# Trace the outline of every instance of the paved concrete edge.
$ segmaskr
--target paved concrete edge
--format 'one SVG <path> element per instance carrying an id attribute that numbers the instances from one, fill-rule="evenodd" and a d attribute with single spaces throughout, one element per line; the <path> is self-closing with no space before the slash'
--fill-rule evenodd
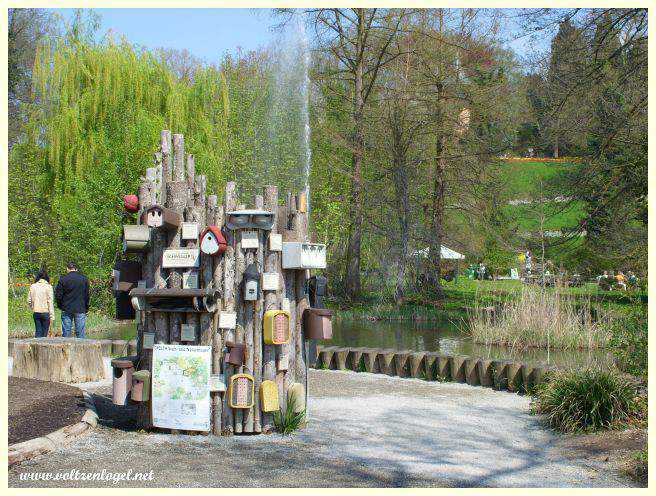
<path id="1" fill-rule="evenodd" d="M 8 446 L 8 465 L 11 466 L 21 462 L 49 452 L 54 450 L 69 443 L 80 436 L 87 433 L 90 429 L 97 426 L 98 417 L 95 405 L 92 397 L 87 391 L 82 391 L 86 410 L 79 422 L 64 427 L 44 436 Z"/>

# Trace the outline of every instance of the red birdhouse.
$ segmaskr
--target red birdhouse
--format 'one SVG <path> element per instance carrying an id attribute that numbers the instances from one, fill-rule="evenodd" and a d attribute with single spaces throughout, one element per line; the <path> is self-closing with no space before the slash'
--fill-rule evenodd
<path id="1" fill-rule="evenodd" d="M 217 256 L 225 252 L 227 247 L 227 243 L 219 227 L 215 226 L 208 226 L 203 232 L 200 239 L 200 248 L 202 252 L 208 255 L 212 255 Z"/>
<path id="2" fill-rule="evenodd" d="M 139 207 L 139 201 L 137 196 L 133 194 L 128 195 L 124 195 L 123 199 L 124 207 L 127 212 L 134 213 L 138 211 Z"/>

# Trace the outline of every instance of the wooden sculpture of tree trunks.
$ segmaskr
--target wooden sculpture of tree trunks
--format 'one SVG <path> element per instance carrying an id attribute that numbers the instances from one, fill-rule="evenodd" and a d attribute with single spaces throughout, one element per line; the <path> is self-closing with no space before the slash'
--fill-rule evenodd
<path id="1" fill-rule="evenodd" d="M 198 270 L 198 290 L 215 289 L 220 295 L 216 310 L 208 311 L 202 308 L 164 311 L 146 309 L 139 311 L 138 327 L 137 368 L 152 370 L 152 349 L 144 347 L 144 333 L 154 333 L 154 343 L 211 346 L 211 374 L 223 378 L 227 391 L 232 375 L 239 373 L 252 374 L 254 381 L 254 405 L 249 409 L 230 408 L 226 392 L 213 389 L 210 395 L 210 430 L 213 435 L 240 433 L 270 433 L 274 427 L 272 412 L 262 412 L 259 391 L 262 381 L 273 381 L 278 385 L 279 403 L 284 409 L 290 384 L 304 381 L 306 375 L 303 335 L 301 331 L 302 313 L 308 304 L 306 290 L 308 270 L 283 270 L 281 251 L 270 249 L 270 235 L 282 235 L 283 241 L 308 241 L 308 221 L 305 209 L 298 210 L 299 198 L 289 193 L 285 197 L 285 205 L 279 205 L 277 186 L 266 186 L 248 207 L 240 203 L 236 182 L 227 182 L 220 205 L 217 196 L 207 192 L 208 179 L 196 167 L 193 155 L 185 154 L 184 137 L 166 130 L 161 133 L 160 149 L 154 154 L 154 166 L 149 168 L 139 187 L 139 196 L 141 212 L 155 204 L 171 210 L 186 222 L 197 223 L 199 235 L 209 226 L 216 226 L 222 231 L 227 243 L 226 251 L 218 256 L 201 253 L 199 269 L 162 267 L 164 251 L 168 249 L 200 248 L 201 238 L 182 239 L 182 227 L 152 228 L 150 248 L 142 254 L 144 284 L 146 288 L 183 290 L 183 276 L 193 270 Z M 227 228 L 228 213 L 245 208 L 265 210 L 274 214 L 274 224 L 271 230 L 257 229 L 258 248 L 249 248 L 242 245 L 243 230 Z M 285 345 L 264 344 L 263 322 L 265 311 L 280 309 L 290 311 L 290 340 Z M 247 302 L 244 297 L 244 273 L 249 264 L 255 264 L 259 274 L 277 273 L 279 282 L 277 288 L 262 290 L 262 279 L 258 299 Z M 137 419 L 141 427 L 152 428 L 152 405 L 150 401 L 140 403 Z M 238 366 L 228 363 L 229 344 L 244 344 L 244 364 Z M 181 334 L 181 324 L 193 325 L 195 330 L 193 342 L 189 336 L 183 341 Z M 220 325 L 221 313 L 236 315 L 236 326 Z"/>

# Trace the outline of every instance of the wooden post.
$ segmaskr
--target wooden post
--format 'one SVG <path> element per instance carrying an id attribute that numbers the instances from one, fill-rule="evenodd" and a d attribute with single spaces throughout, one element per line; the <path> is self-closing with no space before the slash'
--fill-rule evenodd
<path id="1" fill-rule="evenodd" d="M 275 345 L 270 345 L 264 344 L 263 348 L 263 379 L 272 381 L 276 380 Z M 278 193 L 276 186 L 266 186 L 264 189 L 264 208 L 268 211 L 274 213 L 274 224 L 270 235 L 277 233 Z M 265 245 L 262 250 L 265 254 L 264 261 L 264 272 L 276 272 L 281 274 L 279 257 L 278 252 L 269 250 L 267 242 L 268 237 L 265 237 Z M 278 301 L 280 297 L 280 290 L 274 292 L 268 291 L 264 297 L 264 306 L 263 311 L 267 311 L 277 309 Z M 273 415 L 270 413 L 263 413 L 262 418 L 262 431 L 269 434 L 273 429 Z"/>
<path id="2" fill-rule="evenodd" d="M 237 312 L 237 325 L 235 335 L 235 342 L 239 344 L 245 344 L 245 330 L 244 330 L 246 310 L 243 299 L 243 276 L 246 266 L 246 259 L 242 247 L 242 230 L 238 230 L 236 235 L 235 256 L 235 276 L 234 281 L 235 293 L 235 300 Z M 234 433 L 242 433 L 243 429 L 243 420 L 244 414 L 243 409 L 238 409 L 234 412 L 235 422 Z M 236 209 L 240 210 L 245 207 L 239 204 Z M 246 353 L 248 356 L 248 349 Z"/>
<path id="3" fill-rule="evenodd" d="M 236 237 L 234 231 L 230 230 L 226 230 L 226 234 L 227 248 L 223 256 L 224 269 L 223 274 L 224 278 L 223 289 L 223 309 L 227 312 L 236 312 L 235 289 L 235 257 Z M 222 426 L 224 435 L 231 435 L 234 431 L 234 417 L 232 409 L 228 406 L 228 394 L 224 395 Z M 227 182 L 225 189 L 225 212 L 231 211 L 236 209 L 237 196 L 236 195 L 236 184 L 233 182 Z M 226 384 L 229 384 L 230 378 L 235 372 L 235 367 L 224 361 L 224 372 Z M 225 329 L 225 341 L 235 341 L 235 331 L 231 329 Z M 216 266 L 215 268 L 215 279 L 217 275 Z"/>

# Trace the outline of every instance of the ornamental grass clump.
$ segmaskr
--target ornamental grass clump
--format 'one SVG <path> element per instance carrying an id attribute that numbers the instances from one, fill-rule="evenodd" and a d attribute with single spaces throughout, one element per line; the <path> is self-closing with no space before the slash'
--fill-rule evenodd
<path id="1" fill-rule="evenodd" d="M 531 408 L 532 413 L 544 415 L 550 427 L 559 431 L 567 433 L 591 432 L 625 426 L 633 417 L 640 414 L 641 404 L 635 386 L 615 372 L 598 369 L 562 372 L 552 375 L 547 382 L 540 385 L 534 390 Z"/>
<path id="2" fill-rule="evenodd" d="M 295 412 L 296 409 L 293 401 L 289 401 L 284 412 L 282 408 L 278 411 L 274 413 L 274 424 L 279 433 L 283 435 L 290 435 L 304 426 L 306 422 L 306 411 L 305 409 L 299 412 Z"/>
<path id="3" fill-rule="evenodd" d="M 579 300 L 562 294 L 559 288 L 553 289 L 526 286 L 515 296 L 509 297 L 494 309 L 477 304 L 468 314 L 469 333 L 474 341 L 480 343 L 502 345 L 520 349 L 535 347 L 559 349 L 586 349 L 607 347 L 610 341 L 612 318 L 610 312 L 600 309 L 593 313 L 590 300 Z"/>

